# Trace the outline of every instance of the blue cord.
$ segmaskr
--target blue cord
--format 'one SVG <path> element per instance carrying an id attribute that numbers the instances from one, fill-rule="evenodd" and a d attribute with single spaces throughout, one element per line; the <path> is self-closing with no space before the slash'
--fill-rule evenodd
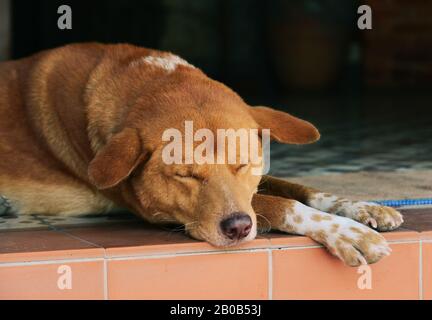
<path id="1" fill-rule="evenodd" d="M 411 206 L 432 205 L 432 198 L 424 198 L 420 199 L 411 199 L 391 200 L 387 200 L 371 201 L 382 205 L 392 207 Z"/>

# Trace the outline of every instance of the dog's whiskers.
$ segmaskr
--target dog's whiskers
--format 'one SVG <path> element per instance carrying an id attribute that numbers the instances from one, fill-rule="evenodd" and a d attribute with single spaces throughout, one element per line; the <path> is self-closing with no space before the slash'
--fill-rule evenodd
<path id="1" fill-rule="evenodd" d="M 199 223 L 197 222 L 199 221 L 194 221 L 172 228 L 165 228 L 165 230 L 170 231 L 170 233 L 180 232 L 184 232 L 188 230 L 192 230 L 195 228 L 189 228 L 187 227 L 192 226 Z"/>
<path id="2" fill-rule="evenodd" d="M 255 214 L 258 216 L 256 217 L 260 217 L 266 221 L 268 225 L 268 228 L 266 229 L 263 230 L 265 231 L 259 232 L 263 234 L 268 233 L 270 232 L 272 228 L 271 229 L 271 224 L 269 220 L 263 215 L 259 214 Z"/>
<path id="3" fill-rule="evenodd" d="M 155 217 L 164 213 L 160 212 L 157 212 L 151 215 L 154 217 Z"/>

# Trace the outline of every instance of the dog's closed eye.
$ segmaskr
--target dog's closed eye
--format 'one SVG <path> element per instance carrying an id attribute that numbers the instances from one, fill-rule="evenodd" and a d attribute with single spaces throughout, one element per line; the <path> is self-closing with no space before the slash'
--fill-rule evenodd
<path id="1" fill-rule="evenodd" d="M 238 173 L 242 173 L 246 172 L 249 166 L 249 164 L 240 164 L 239 166 L 235 168 L 235 172 Z"/>
<path id="2" fill-rule="evenodd" d="M 174 177 L 180 179 L 191 179 L 199 181 L 202 181 L 203 179 L 203 178 L 195 174 L 189 173 L 178 172 L 176 173 L 175 173 Z"/>

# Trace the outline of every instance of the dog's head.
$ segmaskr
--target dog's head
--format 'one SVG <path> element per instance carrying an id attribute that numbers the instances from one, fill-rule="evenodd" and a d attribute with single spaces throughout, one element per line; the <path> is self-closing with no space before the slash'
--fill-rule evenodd
<path id="1" fill-rule="evenodd" d="M 259 154 L 261 156 L 261 138 L 263 129 L 270 129 L 270 138 L 282 143 L 297 144 L 311 143 L 319 138 L 318 130 L 309 123 L 285 113 L 266 107 L 250 107 L 232 91 L 219 83 L 206 79 L 205 83 L 178 87 L 165 92 L 155 91 L 136 101 L 135 106 L 131 108 L 120 127 L 97 152 L 89 167 L 90 181 L 99 189 L 117 188 L 131 209 L 149 221 L 184 224 L 186 230 L 192 237 L 204 240 L 216 246 L 229 246 L 253 239 L 257 232 L 257 218 L 251 205 L 252 195 L 256 193 L 261 176 L 256 173 L 263 162 L 253 162 L 248 153 L 245 158 L 241 151 L 241 138 L 235 139 L 235 161 L 228 161 L 230 146 L 221 147 L 217 129 L 247 130 L 252 140 L 257 141 Z M 194 154 L 206 155 L 206 161 L 188 158 L 188 147 Z M 192 137 L 186 128 L 185 120 L 193 127 Z M 180 160 L 174 161 L 172 157 L 175 152 L 180 152 Z M 174 133 L 180 133 L 179 140 L 175 141 Z M 208 138 L 213 134 L 214 140 Z"/>

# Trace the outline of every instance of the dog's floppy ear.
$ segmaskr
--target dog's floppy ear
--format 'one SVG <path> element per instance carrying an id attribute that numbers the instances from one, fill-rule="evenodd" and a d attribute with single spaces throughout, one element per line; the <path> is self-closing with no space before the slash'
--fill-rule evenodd
<path id="1" fill-rule="evenodd" d="M 140 138 L 136 129 L 131 128 L 127 128 L 112 136 L 108 143 L 99 150 L 94 158 L 90 163 L 88 169 L 88 175 L 91 183 L 92 183 L 99 189 L 106 189 L 115 186 L 129 176 L 132 171 L 134 170 L 144 157 L 144 153 L 141 146 Z"/>
<path id="2" fill-rule="evenodd" d="M 251 114 L 255 120 L 259 125 L 261 129 L 270 129 L 270 134 L 271 138 L 281 143 L 294 144 L 308 144 L 317 141 L 320 137 L 318 130 L 310 123 L 304 120 L 295 117 L 283 112 L 266 107 L 250 107 Z"/>

